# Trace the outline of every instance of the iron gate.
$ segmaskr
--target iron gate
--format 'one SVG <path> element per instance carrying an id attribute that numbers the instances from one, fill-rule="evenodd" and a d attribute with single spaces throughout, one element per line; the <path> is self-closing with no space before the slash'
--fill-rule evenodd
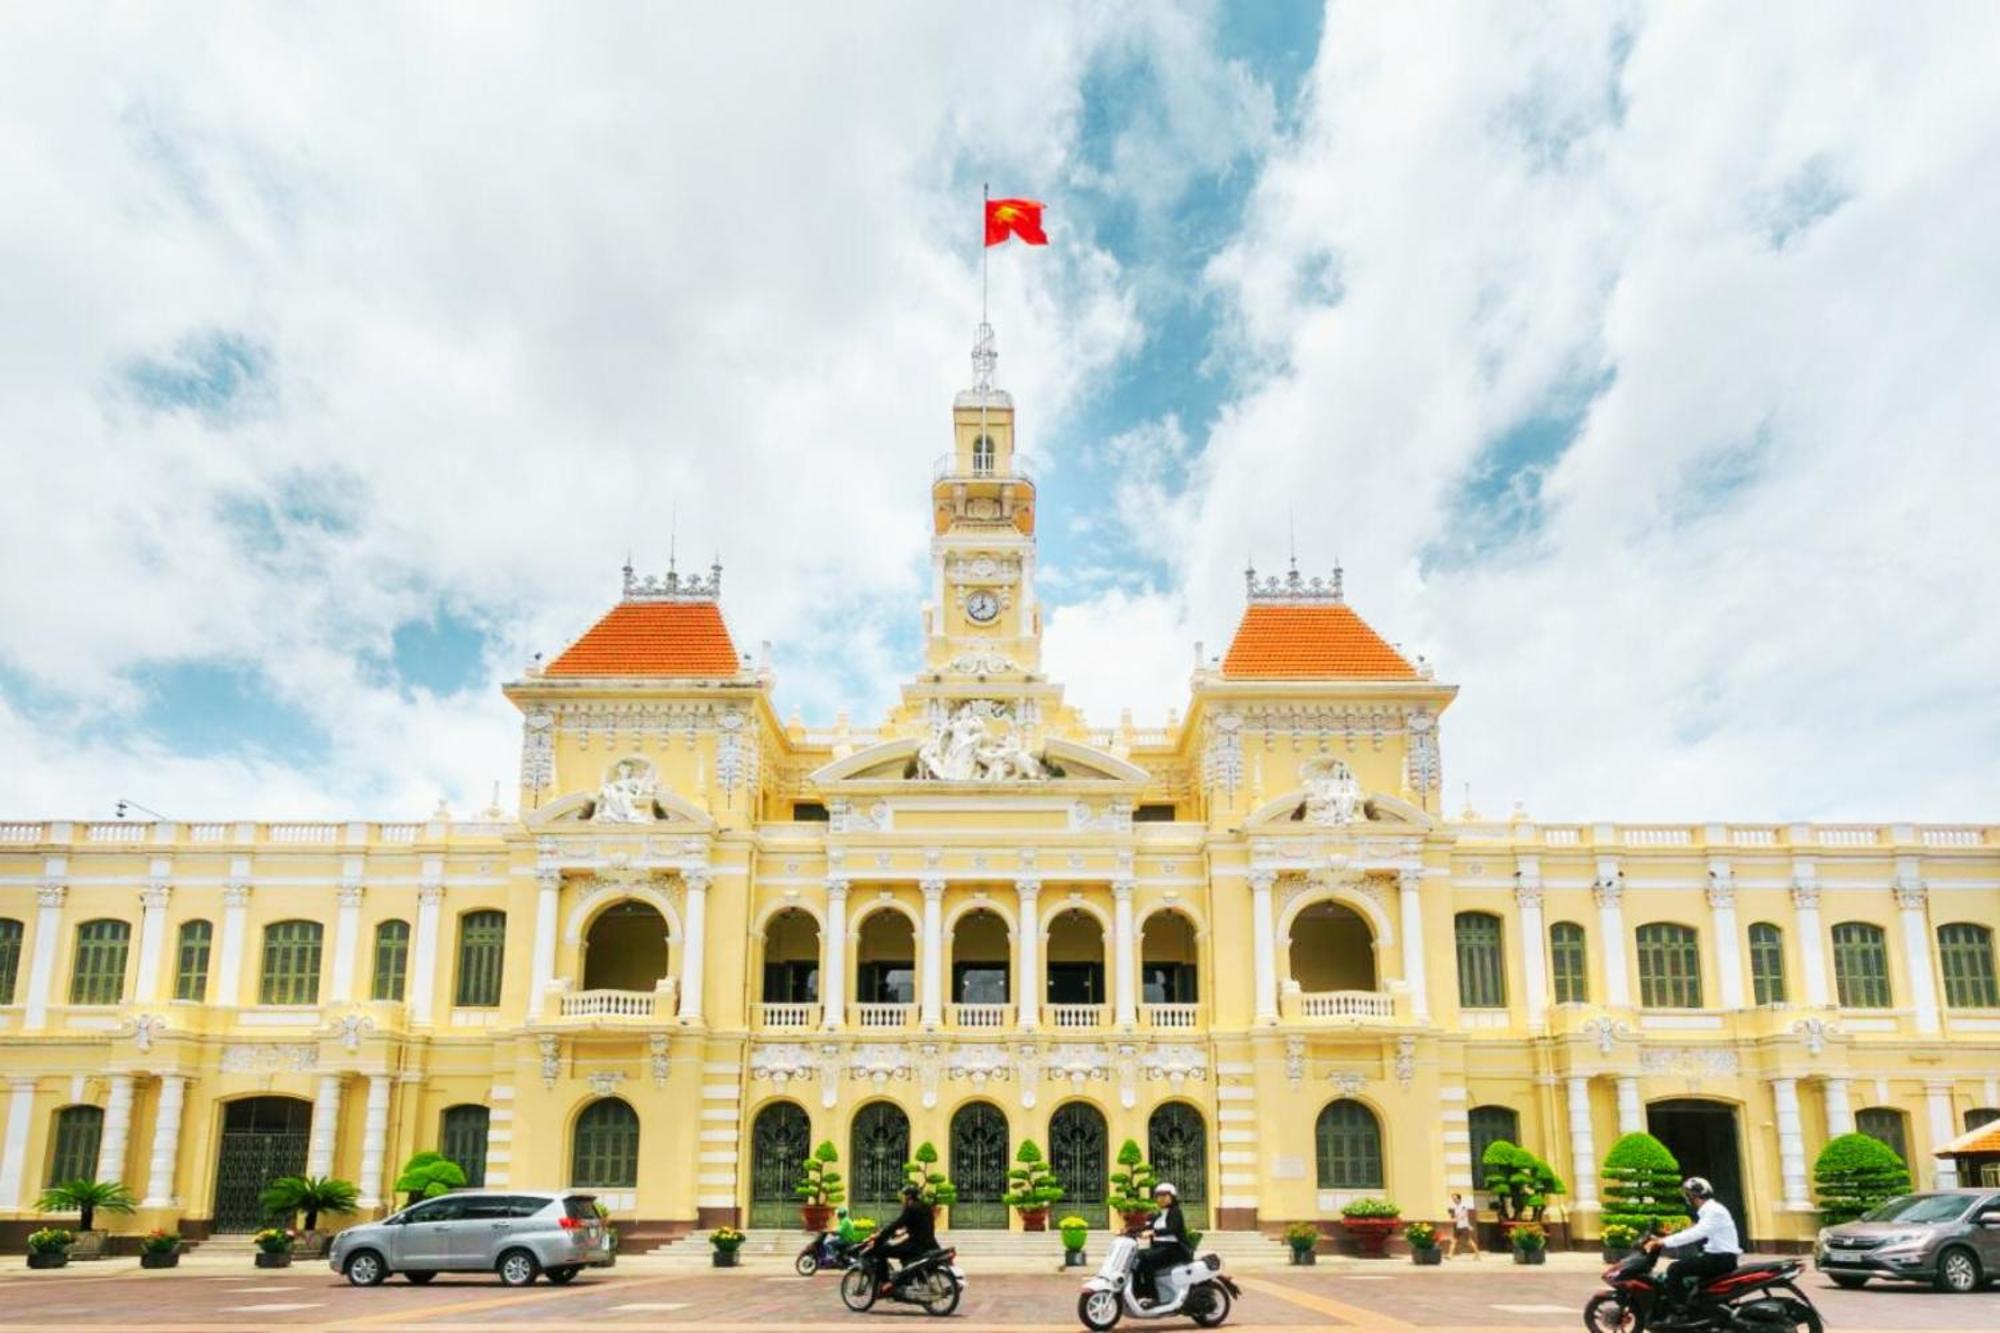
<path id="1" fill-rule="evenodd" d="M 753 1125 L 751 1153 L 751 1197 L 749 1223 L 752 1227 L 786 1227 L 794 1224 L 799 1201 L 793 1190 L 812 1149 L 808 1113 L 792 1102 L 775 1102 L 760 1111 Z"/>
<path id="2" fill-rule="evenodd" d="M 908 1120 L 901 1108 L 890 1102 L 880 1101 L 863 1106 L 856 1114 L 850 1133 L 850 1208 L 856 1216 L 868 1216 L 885 1228 L 901 1209 L 900 1192 L 907 1178 L 905 1167 L 910 1158 L 910 1133 Z"/>
<path id="3" fill-rule="evenodd" d="M 1094 1229 L 1108 1226 L 1108 1176 L 1107 1129 L 1102 1113 L 1088 1103 L 1071 1102 L 1057 1109 L 1050 1121 L 1050 1161 L 1065 1196 L 1058 1206 L 1061 1215 L 1079 1215 Z"/>
<path id="4" fill-rule="evenodd" d="M 288 1097 L 255 1097 L 231 1102 L 226 1107 L 219 1151 L 213 1224 L 218 1233 L 254 1231 L 264 1225 L 269 1214 L 261 1201 L 262 1192 L 278 1177 L 303 1174 L 306 1166 L 312 1109 L 310 1102 Z"/>
<path id="5" fill-rule="evenodd" d="M 972 1102 L 963 1107 L 952 1117 L 948 1177 L 957 1189 L 957 1201 L 950 1207 L 949 1222 L 953 1229 L 1007 1229 L 1007 1206 L 1002 1200 L 1007 1190 L 1008 1133 L 1005 1115 L 989 1102 Z"/>
<path id="6" fill-rule="evenodd" d="M 1154 1110 L 1148 1125 L 1148 1158 L 1159 1180 L 1171 1182 L 1177 1188 L 1187 1225 L 1195 1230 L 1208 1230 L 1209 1222 L 1206 1185 L 1207 1179 L 1205 1126 L 1200 1112 L 1186 1103 L 1169 1102 Z"/>

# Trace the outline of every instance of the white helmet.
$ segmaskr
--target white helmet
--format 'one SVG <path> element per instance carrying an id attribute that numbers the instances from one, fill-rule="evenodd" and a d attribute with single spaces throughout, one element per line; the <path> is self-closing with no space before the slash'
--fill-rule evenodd
<path id="1" fill-rule="evenodd" d="M 1171 1182 L 1161 1181 L 1155 1184 L 1152 1192 L 1155 1197 L 1163 1193 L 1173 1196 L 1177 1201 L 1179 1192 Z"/>
<path id="2" fill-rule="evenodd" d="M 1685 1180 L 1681 1187 L 1684 1194 L 1704 1199 L 1708 1199 L 1714 1197 L 1714 1189 L 1707 1179 L 1697 1176 Z"/>

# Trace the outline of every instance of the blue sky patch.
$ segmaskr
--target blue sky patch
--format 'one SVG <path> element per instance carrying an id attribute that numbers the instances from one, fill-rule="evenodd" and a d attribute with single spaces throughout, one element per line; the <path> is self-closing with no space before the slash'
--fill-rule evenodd
<path id="1" fill-rule="evenodd" d="M 269 347 L 237 332 L 210 330 L 183 337 L 169 357 L 136 357 L 126 364 L 121 375 L 128 393 L 140 404 L 154 411 L 190 410 L 214 421 L 240 411 L 253 396 L 269 393 L 274 359 Z"/>
<path id="2" fill-rule="evenodd" d="M 160 663 L 131 672 L 131 680 L 147 693 L 147 701 L 136 719 L 137 729 L 153 736 L 174 753 L 202 756 L 258 750 L 295 767 L 322 762 L 330 752 L 326 735 L 304 710 L 280 698 L 256 670 L 233 663 L 214 661 Z M 135 791 L 121 793 L 166 810 L 172 793 L 147 794 Z M 146 786 L 145 774 L 131 775 L 127 785 Z"/>
<path id="3" fill-rule="evenodd" d="M 480 685 L 485 679 L 486 632 L 480 625 L 449 610 L 441 608 L 428 619 L 406 621 L 393 630 L 390 665 L 398 681 L 406 688 L 423 688 L 441 697 Z"/>
<path id="4" fill-rule="evenodd" d="M 1840 180 L 1832 163 L 1823 156 L 1814 156 L 1806 161 L 1773 195 L 1768 206 L 1767 235 L 1773 249 L 1783 250 L 1836 211 L 1852 198 L 1852 190 Z"/>

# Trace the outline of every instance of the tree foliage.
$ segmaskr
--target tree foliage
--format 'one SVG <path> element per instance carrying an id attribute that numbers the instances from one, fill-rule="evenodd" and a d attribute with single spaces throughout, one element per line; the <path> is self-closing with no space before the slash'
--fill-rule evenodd
<path id="1" fill-rule="evenodd" d="M 304 1213 L 304 1231 L 316 1231 L 319 1213 L 352 1213 L 358 1206 L 358 1189 L 352 1182 L 330 1177 L 295 1175 L 275 1178 L 261 1195 L 261 1201 L 271 1217 L 287 1222 L 297 1213 Z"/>
<path id="2" fill-rule="evenodd" d="M 82 1178 L 50 1186 L 35 1205 L 40 1212 L 75 1212 L 79 1214 L 79 1231 L 91 1232 L 95 1213 L 99 1211 L 115 1214 L 131 1214 L 137 1208 L 137 1201 L 124 1183 L 110 1180 L 94 1181 Z"/>
<path id="3" fill-rule="evenodd" d="M 951 1205 L 958 1198 L 956 1188 L 943 1173 L 933 1169 L 940 1158 L 931 1141 L 924 1141 L 917 1149 L 913 1159 L 905 1164 L 907 1183 L 918 1187 L 923 1202 L 929 1205 Z"/>
<path id="4" fill-rule="evenodd" d="M 802 1164 L 800 1180 L 794 1185 L 794 1193 L 805 1206 L 836 1206 L 845 1202 L 846 1194 L 842 1174 L 831 1169 L 833 1163 L 838 1162 L 838 1153 L 830 1139 L 822 1142 Z"/>
<path id="5" fill-rule="evenodd" d="M 1045 1209 L 1063 1197 L 1061 1183 L 1048 1166 L 1038 1145 L 1031 1139 L 1024 1139 L 1016 1153 L 1016 1165 L 1008 1170 L 1009 1188 L 1002 1201 L 1013 1208 L 1024 1210 Z"/>
<path id="6" fill-rule="evenodd" d="M 1539 1217 L 1552 1196 L 1567 1193 L 1564 1183 L 1548 1163 L 1531 1152 L 1503 1139 L 1490 1143 L 1482 1156 L 1482 1185 L 1492 1194 L 1496 1213 L 1501 1220 L 1518 1219 L 1532 1215 Z"/>
<path id="7" fill-rule="evenodd" d="M 443 1194 L 453 1189 L 466 1187 L 467 1181 L 463 1170 L 459 1165 L 435 1151 L 424 1151 L 416 1154 L 405 1164 L 394 1185 L 395 1192 L 408 1194 L 408 1202 L 413 1204 L 423 1199 Z"/>
<path id="8" fill-rule="evenodd" d="M 1850 1221 L 1889 1199 L 1909 1191 L 1911 1184 L 1906 1164 L 1888 1145 L 1865 1133 L 1848 1133 L 1832 1139 L 1820 1152 L 1813 1170 L 1821 1221 L 1828 1226 Z"/>
<path id="9" fill-rule="evenodd" d="M 1157 1174 L 1151 1164 L 1146 1161 L 1135 1140 L 1127 1139 L 1122 1144 L 1116 1159 L 1117 1170 L 1110 1173 L 1110 1206 L 1119 1213 L 1145 1212 L 1152 1207 L 1152 1190 L 1157 1181 Z"/>
<path id="10" fill-rule="evenodd" d="M 1602 1225 L 1626 1225 L 1641 1235 L 1679 1227 L 1686 1222 L 1686 1209 L 1680 1194 L 1681 1168 L 1676 1158 L 1660 1140 L 1642 1131 L 1621 1136 L 1606 1155 L 1599 1173 L 1604 1185 Z"/>

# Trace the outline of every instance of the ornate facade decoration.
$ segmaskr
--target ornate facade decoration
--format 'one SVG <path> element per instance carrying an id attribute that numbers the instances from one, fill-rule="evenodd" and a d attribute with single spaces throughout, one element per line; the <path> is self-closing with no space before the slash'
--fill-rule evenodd
<path id="1" fill-rule="evenodd" d="M 543 1035 L 538 1038 L 538 1047 L 540 1075 L 546 1087 L 553 1088 L 561 1073 L 560 1048 L 558 1038 L 552 1035 Z"/>
<path id="2" fill-rule="evenodd" d="M 545 707 L 533 706 L 524 713 L 522 729 L 521 786 L 536 796 L 550 788 L 555 779 L 554 733 L 555 715 Z"/>
<path id="3" fill-rule="evenodd" d="M 131 1020 L 130 1027 L 137 1049 L 142 1053 L 150 1051 L 155 1040 L 168 1029 L 169 1025 L 164 1017 L 152 1014 L 138 1014 Z"/>
<path id="4" fill-rule="evenodd" d="M 1242 741 L 1243 719 L 1238 712 L 1223 710 L 1208 716 L 1205 726 L 1206 734 L 1203 748 L 1202 769 L 1205 783 L 1226 789 L 1233 796 L 1244 777 Z"/>
<path id="5" fill-rule="evenodd" d="M 1324 826 L 1344 826 L 1366 819 L 1363 791 L 1348 765 L 1339 759 L 1329 757 L 1309 761 L 1300 769 L 1306 791 L 1304 817 L 1306 823 Z"/>
<path id="6" fill-rule="evenodd" d="M 1109 1053 L 1104 1047 L 1078 1043 L 1062 1043 L 1051 1048 L 1044 1065 L 1045 1072 L 1052 1079 L 1068 1082 L 1074 1090 L 1080 1091 L 1088 1082 L 1108 1080 L 1112 1072 Z"/>
<path id="7" fill-rule="evenodd" d="M 851 1080 L 869 1082 L 877 1092 L 886 1088 L 891 1081 L 908 1081 L 913 1075 L 912 1053 L 907 1047 L 885 1043 L 867 1043 L 855 1048 L 849 1060 L 848 1071 Z"/>
<path id="8" fill-rule="evenodd" d="M 599 1070 L 587 1075 L 586 1082 L 596 1096 L 602 1098 L 614 1095 L 626 1077 L 622 1071 L 610 1070 Z"/>
<path id="9" fill-rule="evenodd" d="M 1298 1036 L 1288 1036 L 1285 1040 L 1284 1066 L 1286 1078 L 1294 1092 L 1301 1087 L 1305 1073 L 1306 1053 L 1305 1038 Z"/>
<path id="10" fill-rule="evenodd" d="M 219 1066 L 222 1073 L 258 1073 L 307 1072 L 318 1068 L 319 1048 L 314 1044 L 258 1043 L 227 1044 L 221 1051 Z"/>
<path id="11" fill-rule="evenodd" d="M 1602 1015 L 1588 1020 L 1581 1024 L 1578 1030 L 1593 1037 L 1600 1055 L 1610 1055 L 1617 1041 L 1630 1039 L 1635 1035 L 1628 1024 Z"/>
<path id="12" fill-rule="evenodd" d="M 648 1063 L 650 1076 L 656 1088 L 663 1088 L 667 1083 L 670 1071 L 669 1039 L 666 1033 L 654 1033 L 648 1037 Z"/>
<path id="13" fill-rule="evenodd" d="M 1928 891 L 1924 881 L 1913 876 L 1899 875 L 1894 885 L 1894 894 L 1899 909 L 1906 911 L 1922 911 L 1927 903 Z"/>
<path id="14" fill-rule="evenodd" d="M 1027 751 L 1023 743 L 1024 724 L 1016 721 L 1006 706 L 990 700 L 970 700 L 960 703 L 934 730 L 917 752 L 918 777 L 949 782 L 1039 782 L 1048 776 L 1042 760 Z"/>
<path id="15" fill-rule="evenodd" d="M 753 788 L 757 785 L 759 764 L 759 744 L 755 730 L 747 725 L 749 720 L 741 711 L 732 708 L 723 712 L 717 719 L 716 777 L 725 794 L 733 795 L 738 787 Z"/>
<path id="16" fill-rule="evenodd" d="M 1337 1070 L 1329 1073 L 1328 1077 L 1341 1097 L 1351 1099 L 1357 1097 L 1367 1082 L 1366 1076 L 1358 1072 L 1349 1070 Z"/>
<path id="17" fill-rule="evenodd" d="M 1024 1042 L 1017 1046 L 1014 1053 L 1016 1078 L 1020 1086 L 1020 1101 L 1023 1108 L 1032 1109 L 1036 1104 L 1038 1096 L 1040 1068 L 1040 1052 L 1035 1044 Z"/>
<path id="18" fill-rule="evenodd" d="M 1705 1077 L 1732 1077 L 1740 1072 L 1741 1064 L 1737 1051 L 1730 1047 L 1706 1047 L 1642 1045 L 1639 1054 L 1640 1071 L 1645 1074 L 1685 1076 L 1695 1083 Z"/>
<path id="19" fill-rule="evenodd" d="M 1005 1047 L 998 1043 L 974 1043 L 952 1047 L 947 1074 L 952 1080 L 968 1080 L 975 1090 L 983 1090 L 989 1081 L 1006 1081 L 1012 1077 L 1013 1064 Z"/>
<path id="20" fill-rule="evenodd" d="M 605 824 L 639 824 L 655 822 L 656 817 L 657 779 L 652 765 L 642 758 L 628 755 L 614 763 L 599 789 L 589 822 Z"/>
<path id="21" fill-rule="evenodd" d="M 348 1012 L 335 1018 L 329 1026 L 329 1031 L 345 1050 L 351 1053 L 358 1050 L 361 1042 L 376 1026 L 372 1018 L 358 1012 Z"/>
<path id="22" fill-rule="evenodd" d="M 1711 867 L 1708 871 L 1706 894 L 1710 907 L 1716 909 L 1728 909 L 1734 906 L 1736 893 L 1733 875 L 1727 867 Z"/>
<path id="23" fill-rule="evenodd" d="M 1840 1032 L 1837 1024 L 1821 1018 L 1807 1017 L 1792 1023 L 1791 1032 L 1802 1037 L 1808 1056 L 1817 1057 L 1823 1053 L 1829 1037 Z"/>
<path id="24" fill-rule="evenodd" d="M 664 576 L 636 577 L 630 564 L 623 569 L 623 596 L 625 601 L 644 602 L 674 601 L 697 602 L 711 602 L 719 600 L 722 568 L 719 563 L 711 564 L 709 577 L 705 580 L 698 575 L 680 576 L 672 565 Z"/>
<path id="25" fill-rule="evenodd" d="M 1147 1079 L 1151 1081 L 1166 1081 L 1174 1091 L 1180 1091 L 1188 1081 L 1200 1082 L 1206 1079 L 1208 1070 L 1206 1055 L 1203 1048 L 1188 1043 L 1150 1047 L 1145 1053 L 1142 1063 Z"/>
<path id="26" fill-rule="evenodd" d="M 1415 1074 L 1415 1059 L 1417 1040 L 1414 1036 L 1398 1036 L 1393 1061 L 1394 1076 L 1402 1089 L 1407 1092 L 1411 1088 Z"/>
<path id="27" fill-rule="evenodd" d="M 1420 796 L 1427 796 L 1438 789 L 1441 774 L 1436 717 L 1422 707 L 1410 711 L 1405 720 L 1406 742 L 1406 764 L 1411 789 Z"/>

